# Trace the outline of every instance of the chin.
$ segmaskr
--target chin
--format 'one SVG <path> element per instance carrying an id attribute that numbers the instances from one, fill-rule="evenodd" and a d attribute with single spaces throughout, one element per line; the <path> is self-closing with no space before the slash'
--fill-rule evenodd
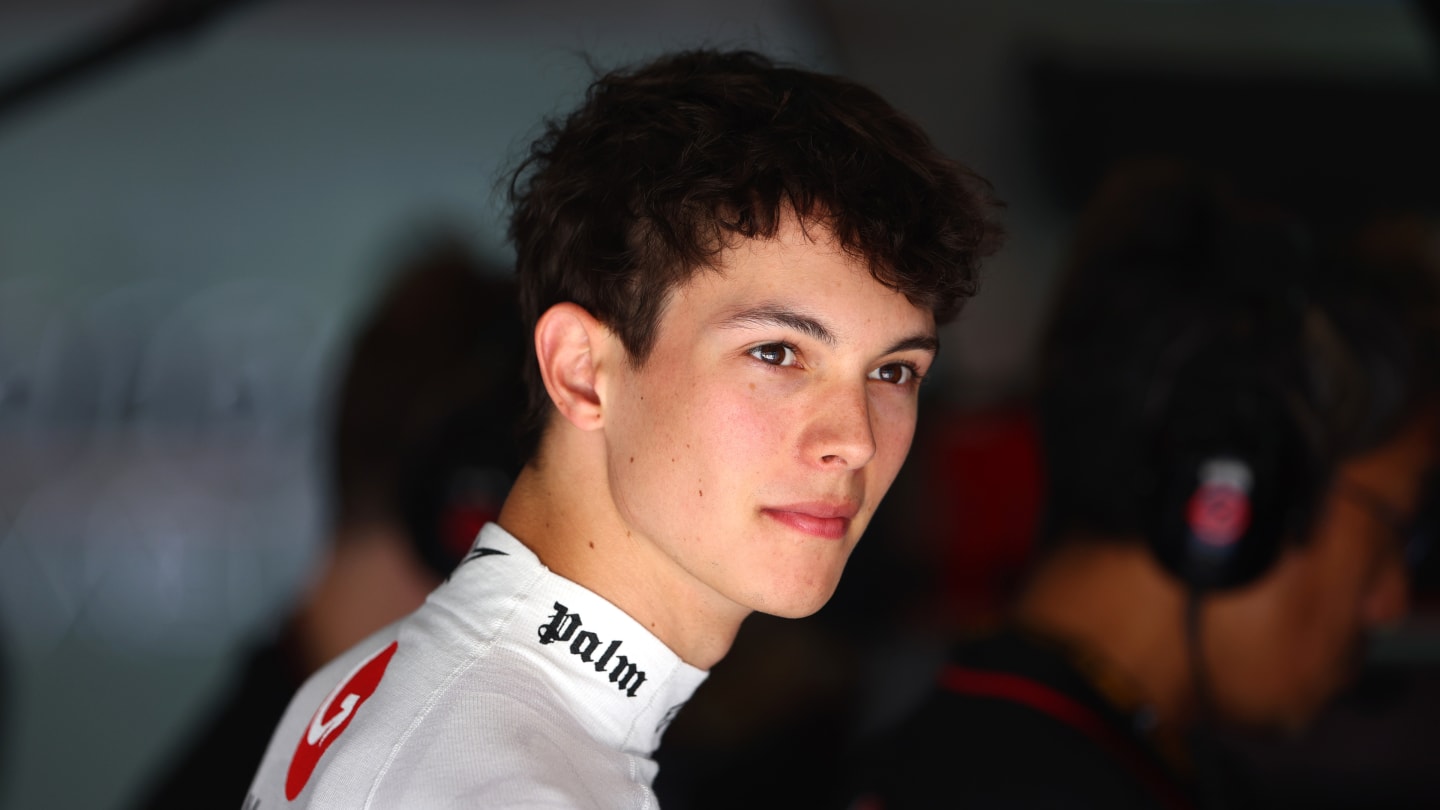
<path id="1" fill-rule="evenodd" d="M 823 602 L 818 605 L 806 608 L 765 610 L 759 611 L 779 618 L 792 619 L 798 619 L 805 618 L 814 614 L 825 604 Z"/>
<path id="2" fill-rule="evenodd" d="M 1323 704 L 1318 705 L 1313 701 L 1307 701 L 1303 705 L 1297 702 L 1287 705 L 1273 706 L 1269 712 L 1246 719 L 1241 717 L 1240 727 L 1265 735 L 1273 735 L 1283 739 L 1293 739 L 1301 736 L 1309 730 L 1323 709 Z"/>
<path id="3" fill-rule="evenodd" d="M 827 584 L 813 584 L 806 587 L 796 587 L 792 583 L 787 587 L 776 586 L 764 591 L 751 591 L 748 599 L 741 602 L 753 611 L 781 618 L 804 618 L 823 607 L 835 591 L 836 582 L 827 582 Z"/>
<path id="4" fill-rule="evenodd" d="M 1289 711 L 1278 717 L 1270 724 L 1269 731 L 1282 739 L 1293 740 L 1304 736 L 1314 725 L 1324 706 L 1307 705 L 1292 707 Z"/>
<path id="5" fill-rule="evenodd" d="M 827 604 L 837 589 L 844 569 L 843 561 L 830 560 L 798 560 L 792 559 L 779 561 L 767 569 L 752 568 L 747 571 L 752 588 L 730 591 L 738 602 L 753 611 L 781 618 L 802 618 L 812 615 Z"/>
<path id="6" fill-rule="evenodd" d="M 789 593 L 766 601 L 764 605 L 755 607 L 758 611 L 781 618 L 795 619 L 808 617 L 818 611 L 827 604 L 835 589 L 833 585 L 822 592 L 802 593 Z"/>

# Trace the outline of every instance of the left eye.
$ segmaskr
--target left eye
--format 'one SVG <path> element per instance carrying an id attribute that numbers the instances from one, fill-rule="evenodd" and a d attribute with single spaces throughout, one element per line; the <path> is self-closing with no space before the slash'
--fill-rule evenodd
<path id="1" fill-rule="evenodd" d="M 750 350 L 749 354 L 762 362 L 776 366 L 794 366 L 797 360 L 794 348 L 782 343 L 773 343 L 756 347 Z"/>
<path id="2" fill-rule="evenodd" d="M 915 371 L 911 366 L 901 363 L 893 363 L 878 367 L 867 375 L 869 379 L 882 381 L 898 385 L 903 385 L 912 382 L 915 376 Z"/>

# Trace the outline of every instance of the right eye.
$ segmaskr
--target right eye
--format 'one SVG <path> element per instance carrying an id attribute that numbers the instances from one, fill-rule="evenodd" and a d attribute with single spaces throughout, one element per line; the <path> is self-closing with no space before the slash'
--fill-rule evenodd
<path id="1" fill-rule="evenodd" d="M 751 349 L 748 353 L 754 358 L 770 365 L 783 367 L 796 365 L 797 359 L 795 351 L 790 345 L 782 343 L 769 343 Z"/>

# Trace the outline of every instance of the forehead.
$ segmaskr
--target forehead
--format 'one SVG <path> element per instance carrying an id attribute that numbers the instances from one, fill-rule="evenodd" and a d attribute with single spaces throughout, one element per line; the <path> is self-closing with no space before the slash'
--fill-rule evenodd
<path id="1" fill-rule="evenodd" d="M 694 317 L 700 308 L 726 317 L 758 305 L 796 308 L 819 319 L 853 321 L 852 326 L 889 327 L 896 331 L 934 333 L 934 319 L 931 310 L 914 305 L 905 295 L 881 283 L 873 276 L 867 259 L 844 249 L 828 228 L 811 222 L 803 226 L 792 216 L 784 220 L 773 238 L 740 239 L 722 249 L 711 266 L 700 270 L 675 289 L 671 300 Z"/>

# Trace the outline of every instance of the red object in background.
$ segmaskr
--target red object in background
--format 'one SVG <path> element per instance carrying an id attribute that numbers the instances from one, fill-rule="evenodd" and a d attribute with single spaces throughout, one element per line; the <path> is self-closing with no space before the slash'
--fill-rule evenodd
<path id="1" fill-rule="evenodd" d="M 453 505 L 443 518 L 442 539 L 446 553 L 457 563 L 464 558 L 474 543 L 481 529 L 485 524 L 497 520 L 499 512 L 499 504 L 487 501 L 482 503 L 464 503 Z"/>
<path id="2" fill-rule="evenodd" d="M 1032 415 L 1026 408 L 1012 407 L 956 413 L 935 430 L 926 450 L 926 501 L 935 511 L 933 526 L 938 536 L 930 538 L 942 551 L 945 568 L 942 606 L 951 621 L 970 628 L 993 624 L 1007 605 L 1029 557 L 1039 524 L 1043 493 L 1043 478 L 1038 432 Z"/>

